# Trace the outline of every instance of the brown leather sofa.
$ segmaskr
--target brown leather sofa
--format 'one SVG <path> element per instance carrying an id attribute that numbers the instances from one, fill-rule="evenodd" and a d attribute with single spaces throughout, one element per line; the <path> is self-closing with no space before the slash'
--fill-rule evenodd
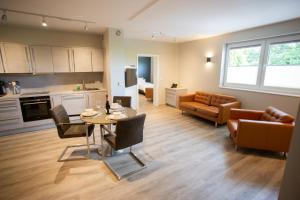
<path id="1" fill-rule="evenodd" d="M 240 108 L 241 104 L 235 97 L 228 96 L 217 94 L 213 94 L 202 92 L 195 92 L 197 93 L 193 94 L 179 96 L 179 109 L 197 116 L 216 122 L 215 123 L 216 128 L 218 124 L 222 124 L 226 123 L 229 117 L 231 107 L 232 108 Z"/>
<path id="2" fill-rule="evenodd" d="M 237 109 L 231 109 L 230 116 L 227 125 L 231 136 L 236 145 L 236 149 L 243 147 L 275 151 L 287 153 L 289 150 L 290 143 L 292 136 L 294 125 L 294 117 L 277 109 L 273 107 L 269 107 L 264 111 L 251 110 Z"/>

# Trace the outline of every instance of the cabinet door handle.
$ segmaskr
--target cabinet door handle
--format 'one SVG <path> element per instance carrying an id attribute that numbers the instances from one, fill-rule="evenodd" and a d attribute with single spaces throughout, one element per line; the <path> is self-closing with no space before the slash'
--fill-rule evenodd
<path id="1" fill-rule="evenodd" d="M 69 71 L 70 72 L 72 72 L 71 68 L 71 64 L 70 53 L 70 49 L 67 50 L 68 57 Z"/>
<path id="2" fill-rule="evenodd" d="M 32 59 L 33 63 L 32 67 L 32 71 L 35 75 L 36 71 L 36 63 L 35 59 L 34 50 L 33 48 L 30 48 L 31 52 Z"/>

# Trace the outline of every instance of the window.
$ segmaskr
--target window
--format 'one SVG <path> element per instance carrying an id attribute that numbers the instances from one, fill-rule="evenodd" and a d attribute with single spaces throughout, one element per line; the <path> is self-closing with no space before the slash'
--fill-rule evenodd
<path id="1" fill-rule="evenodd" d="M 276 92 L 290 94 L 300 94 L 300 35 L 294 35 L 292 36 L 279 37 L 247 42 L 235 43 L 227 44 L 226 47 L 223 71 L 221 75 L 221 84 L 226 87 L 237 88 L 252 89 L 269 92 Z"/>

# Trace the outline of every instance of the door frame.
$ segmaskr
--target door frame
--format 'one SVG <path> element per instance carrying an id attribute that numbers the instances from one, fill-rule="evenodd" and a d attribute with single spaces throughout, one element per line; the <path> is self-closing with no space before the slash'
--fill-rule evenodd
<path id="1" fill-rule="evenodd" d="M 151 57 L 152 61 L 154 62 L 153 69 L 153 82 L 154 86 L 153 91 L 153 105 L 155 106 L 159 106 L 159 73 L 160 69 L 159 64 L 159 55 L 155 54 L 148 54 L 138 53 L 137 56 L 136 62 L 137 62 L 136 66 L 137 72 L 137 78 L 138 76 L 138 58 L 141 57 Z M 137 89 L 136 93 L 137 97 L 136 101 L 137 103 L 137 108 L 139 108 L 139 94 L 138 83 L 137 85 Z"/>

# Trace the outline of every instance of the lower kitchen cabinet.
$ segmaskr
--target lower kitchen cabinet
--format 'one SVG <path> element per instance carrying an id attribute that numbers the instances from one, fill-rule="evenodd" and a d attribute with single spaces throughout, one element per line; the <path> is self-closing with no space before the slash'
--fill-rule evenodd
<path id="1" fill-rule="evenodd" d="M 22 115 L 20 111 L 19 100 L 17 99 L 7 99 L 3 100 L 0 100 L 0 131 L 2 131 L 14 129 L 21 128 L 23 124 L 22 121 Z"/>
<path id="2" fill-rule="evenodd" d="M 6 98 L 4 99 L 0 99 L 0 135 L 14 134 L 20 132 L 45 129 L 46 128 L 54 127 L 54 123 L 52 119 L 39 120 L 26 122 L 23 122 L 22 111 L 21 112 L 20 102 L 18 98 Z M 68 93 L 50 94 L 50 99 L 52 108 L 58 105 L 63 105 L 69 115 L 80 114 L 87 108 L 97 108 L 98 106 L 103 107 L 105 106 L 106 98 L 106 91 L 94 90 L 96 91 L 87 91 Z M 78 117 L 73 119 L 74 120 L 78 119 Z"/>
<path id="3" fill-rule="evenodd" d="M 87 106 L 88 108 L 92 108 L 94 109 L 98 107 L 104 107 L 106 102 L 106 93 L 102 91 L 92 91 L 86 94 L 87 102 Z"/>
<path id="4" fill-rule="evenodd" d="M 83 94 L 69 94 L 67 95 L 62 95 L 61 99 L 61 103 L 64 107 L 69 115 L 79 114 L 83 112 L 85 110 L 86 106 L 85 99 L 85 95 Z"/>

